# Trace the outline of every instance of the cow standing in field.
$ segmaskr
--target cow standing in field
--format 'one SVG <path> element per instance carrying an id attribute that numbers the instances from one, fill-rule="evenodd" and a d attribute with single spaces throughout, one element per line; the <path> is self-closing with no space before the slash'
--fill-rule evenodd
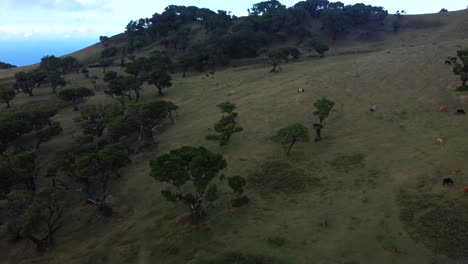
<path id="1" fill-rule="evenodd" d="M 446 178 L 444 178 L 443 181 L 443 186 L 449 185 L 453 185 L 454 183 L 452 178 L 448 177 Z"/>

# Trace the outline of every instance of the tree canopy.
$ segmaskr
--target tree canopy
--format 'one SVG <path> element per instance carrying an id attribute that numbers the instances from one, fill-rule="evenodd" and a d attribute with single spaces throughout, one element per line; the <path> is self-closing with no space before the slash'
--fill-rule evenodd
<path id="1" fill-rule="evenodd" d="M 89 97 L 94 96 L 94 91 L 88 88 L 70 88 L 68 89 L 62 90 L 59 94 L 60 98 L 65 101 L 72 102 L 74 106 L 74 110 L 77 111 L 79 110 L 78 106 L 82 103 Z"/>
<path id="2" fill-rule="evenodd" d="M 150 161 L 151 176 L 158 181 L 169 184 L 172 187 L 164 190 L 160 193 L 168 200 L 174 202 L 182 202 L 190 209 L 193 223 L 197 223 L 204 214 L 203 202 L 213 202 L 219 198 L 218 183 L 214 180 L 219 177 L 222 170 L 228 165 L 222 155 L 215 154 L 202 147 L 190 147 L 186 146 L 170 152 L 159 157 L 155 160 Z M 238 179 L 242 177 L 231 178 L 229 186 L 237 193 L 242 193 L 245 185 L 245 181 Z"/>
<path id="3" fill-rule="evenodd" d="M 275 137 L 277 141 L 281 142 L 280 143 L 288 146 L 287 153 L 289 155 L 292 148 L 297 142 L 307 142 L 309 139 L 308 131 L 307 127 L 306 127 L 301 124 L 297 123 L 292 125 L 291 125 L 281 129 L 278 131 Z"/>

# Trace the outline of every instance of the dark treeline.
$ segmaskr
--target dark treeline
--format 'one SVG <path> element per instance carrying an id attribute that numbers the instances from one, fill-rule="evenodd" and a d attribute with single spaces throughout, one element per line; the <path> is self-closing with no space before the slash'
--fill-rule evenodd
<path id="1" fill-rule="evenodd" d="M 313 37 L 308 29 L 311 23 L 319 23 L 322 30 L 334 39 L 345 33 L 352 27 L 357 27 L 372 24 L 378 26 L 383 24 L 388 12 L 382 7 L 377 7 L 363 4 L 345 5 L 340 2 L 330 2 L 326 0 L 308 0 L 299 2 L 291 7 L 287 7 L 276 0 L 271 0 L 254 4 L 249 11 L 249 16 L 239 18 L 228 12 L 220 10 L 215 12 L 205 8 L 178 6 L 173 5 L 169 6 L 160 14 L 156 13 L 150 18 L 143 18 L 133 21 L 128 24 L 125 32 L 128 38 L 128 51 L 130 52 L 143 47 L 151 43 L 158 42 L 168 48 L 178 49 L 185 54 L 180 59 L 180 64 L 186 69 L 191 67 L 201 71 L 210 66 L 227 64 L 229 60 L 256 56 L 258 50 L 275 42 L 283 42 L 289 39 L 294 39 L 300 41 Z M 194 25 L 198 25 L 204 28 L 208 35 L 205 40 L 196 42 L 191 41 Z"/>
<path id="2" fill-rule="evenodd" d="M 5 69 L 14 68 L 18 66 L 16 66 L 8 63 L 2 62 L 0 61 L 0 69 Z"/>

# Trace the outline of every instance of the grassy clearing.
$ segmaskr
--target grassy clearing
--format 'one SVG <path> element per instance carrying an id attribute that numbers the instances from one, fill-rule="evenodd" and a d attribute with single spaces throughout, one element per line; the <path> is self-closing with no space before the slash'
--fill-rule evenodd
<path id="1" fill-rule="evenodd" d="M 270 75 L 268 67 L 257 65 L 225 69 L 215 73 L 220 85 L 195 73 L 184 79 L 177 77 L 164 98 L 180 106 L 176 123 L 157 136 L 158 146 L 150 151 L 134 157 L 131 165 L 123 169 L 122 176 L 112 187 L 111 194 L 118 214 L 110 219 L 97 219 L 88 208 L 75 209 L 68 217 L 66 227 L 59 232 L 57 249 L 39 256 L 25 244 L 15 247 L 7 246 L 3 263 L 276 263 L 446 263 L 458 263 L 443 256 L 460 257 L 466 253 L 466 197 L 459 196 L 459 187 L 468 184 L 467 143 L 468 122 L 462 117 L 438 112 L 439 105 L 447 105 L 452 109 L 468 107 L 460 98 L 467 94 L 453 91 L 450 85 L 458 81 L 443 61 L 446 56 L 453 55 L 460 46 L 468 46 L 468 37 L 457 25 L 446 24 L 454 29 L 447 41 L 435 45 L 420 37 L 413 41 L 426 45 L 401 47 L 396 37 L 387 45 L 394 45 L 390 53 L 383 51 L 310 60 L 284 65 L 279 73 Z M 208 218 L 197 228 L 183 223 L 188 211 L 164 200 L 159 194 L 164 187 L 149 176 L 148 160 L 183 145 L 204 146 L 225 156 L 228 162 L 227 176 L 242 175 L 248 177 L 247 193 L 252 200 L 246 208 L 231 208 L 227 201 L 221 201 L 208 210 Z M 271 138 L 278 129 L 294 122 L 304 123 L 312 131 L 314 101 L 326 95 L 337 103 L 323 132 L 323 142 L 298 144 L 289 158 Z M 208 130 L 220 116 L 216 105 L 229 99 L 238 106 L 239 122 L 244 131 L 234 136 L 229 144 L 223 147 L 205 140 Z M 56 117 L 64 126 L 65 134 L 43 145 L 41 161 L 45 164 L 56 157 L 48 155 L 65 147 L 80 133 L 72 120 L 77 114 L 68 105 Z M 38 95 L 31 98 L 21 95 L 12 102 L 15 108 L 42 102 L 57 103 L 47 87 L 36 90 Z M 441 178 L 460 168 L 465 173 L 455 178 L 455 188 L 441 188 Z M 99 79 L 97 95 L 87 103 L 109 103 L 114 101 L 102 93 L 103 82 Z M 73 85 L 93 88 L 92 84 L 78 75 L 70 75 Z M 143 100 L 157 99 L 155 87 L 145 86 Z M 401 43 L 411 43 L 411 32 L 401 33 Z M 369 113 L 368 108 L 372 102 L 378 105 L 377 113 Z M 445 139 L 445 145 L 435 145 L 437 136 Z M 100 69 L 93 69 L 91 75 L 102 76 Z M 443 33 L 429 37 L 436 40 L 449 33 Z M 324 227 L 319 223 L 323 217 L 329 224 Z M 412 33 L 418 36 L 426 34 L 424 30 Z M 297 88 L 305 88 L 305 93 L 297 94 Z"/>

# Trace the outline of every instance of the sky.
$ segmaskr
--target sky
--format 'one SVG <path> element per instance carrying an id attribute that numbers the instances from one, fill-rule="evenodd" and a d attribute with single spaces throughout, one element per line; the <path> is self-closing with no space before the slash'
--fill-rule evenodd
<path id="1" fill-rule="evenodd" d="M 213 10 L 222 10 L 231 11 L 238 16 L 247 15 L 247 9 L 260 0 L 126 0 L 0 0 L 0 61 L 15 58 L 21 50 L 35 48 L 38 52 L 48 45 L 34 46 L 34 42 L 42 43 L 49 42 L 53 46 L 60 48 L 69 47 L 61 51 L 62 55 L 75 50 L 97 42 L 100 35 L 106 35 L 111 36 L 123 32 L 128 22 L 143 17 L 149 17 L 156 12 L 161 13 L 167 5 L 192 5 L 209 8 Z M 359 2 L 384 7 L 391 13 L 403 9 L 409 14 L 417 14 L 438 12 L 442 8 L 446 8 L 450 11 L 467 8 L 468 0 L 450 0 L 446 1 L 434 0 L 341 0 L 346 4 L 353 4 Z M 285 5 L 291 6 L 300 0 L 279 0 Z M 16 54 L 10 50 L 17 50 Z"/>

